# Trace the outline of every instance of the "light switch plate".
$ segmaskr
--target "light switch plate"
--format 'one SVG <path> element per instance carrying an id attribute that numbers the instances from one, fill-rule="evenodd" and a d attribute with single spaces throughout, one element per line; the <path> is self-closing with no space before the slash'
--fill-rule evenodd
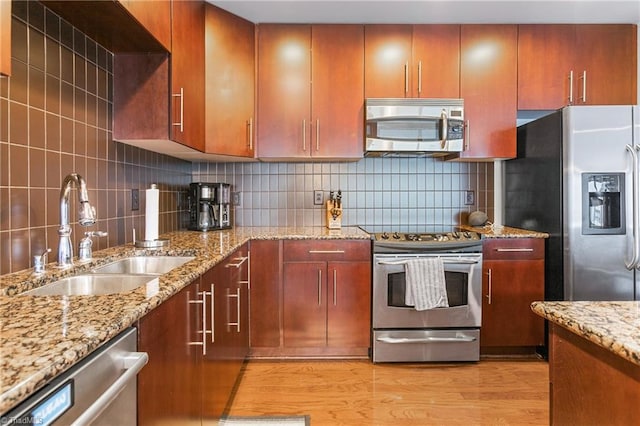
<path id="1" fill-rule="evenodd" d="M 323 191 L 319 190 L 315 190 L 314 193 L 314 205 L 322 205 L 324 201 L 324 198 Z"/>
<path id="2" fill-rule="evenodd" d="M 139 189 L 132 189 L 131 192 L 131 211 L 135 211 L 139 210 Z"/>
<path id="3" fill-rule="evenodd" d="M 475 192 L 472 190 L 467 190 L 465 193 L 465 200 L 464 204 L 467 205 L 471 205 L 475 204 Z"/>

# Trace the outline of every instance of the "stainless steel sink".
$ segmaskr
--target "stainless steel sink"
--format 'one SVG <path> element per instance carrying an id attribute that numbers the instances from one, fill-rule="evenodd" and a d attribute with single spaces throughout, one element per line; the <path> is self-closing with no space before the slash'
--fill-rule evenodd
<path id="1" fill-rule="evenodd" d="M 158 276 L 139 274 L 135 275 L 117 274 L 83 274 L 62 279 L 35 289 L 30 290 L 20 295 L 35 295 L 39 296 L 56 295 L 76 296 L 81 295 L 100 295 L 115 294 L 130 291 L 142 286 L 158 280 Z"/>
<path id="2" fill-rule="evenodd" d="M 196 257 L 188 256 L 137 256 L 122 259 L 91 270 L 92 273 L 107 274 L 164 274 L 181 265 L 194 259 Z"/>

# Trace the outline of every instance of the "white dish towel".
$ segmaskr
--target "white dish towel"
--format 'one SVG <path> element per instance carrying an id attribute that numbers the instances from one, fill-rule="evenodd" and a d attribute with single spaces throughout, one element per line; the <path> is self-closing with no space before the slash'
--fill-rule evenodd
<path id="1" fill-rule="evenodd" d="M 449 307 L 446 289 L 446 285 L 443 262 L 441 258 L 428 258 L 410 259 L 405 263 L 406 283 L 405 304 L 409 306 L 414 306 L 416 310 L 422 311 L 439 307 Z"/>

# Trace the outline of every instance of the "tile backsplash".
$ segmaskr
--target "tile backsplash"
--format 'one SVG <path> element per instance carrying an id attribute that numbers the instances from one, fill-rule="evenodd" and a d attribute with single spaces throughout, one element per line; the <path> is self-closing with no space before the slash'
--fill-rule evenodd
<path id="1" fill-rule="evenodd" d="M 368 230 L 443 231 L 461 223 L 466 223 L 466 216 L 473 210 L 484 210 L 492 219 L 494 202 L 493 185 L 493 163 L 445 162 L 436 158 L 367 158 L 353 163 L 193 163 L 193 181 L 231 183 L 233 192 L 240 192 L 240 205 L 235 207 L 234 216 L 235 226 L 325 226 L 324 206 L 314 205 L 313 190 L 322 190 L 326 201 L 330 191 L 342 190 L 343 199 L 343 225 L 359 225 Z M 471 205 L 465 205 L 467 189 L 474 191 L 475 202 Z"/>
<path id="2" fill-rule="evenodd" d="M 72 215 L 75 250 L 85 230 L 106 230 L 108 237 L 94 239 L 94 247 L 98 249 L 130 242 L 133 228 L 140 229 L 139 235 L 143 235 L 144 217 L 144 189 L 156 182 L 161 190 L 160 232 L 165 232 L 181 228 L 185 217 L 182 202 L 184 191 L 191 179 L 191 163 L 115 142 L 112 138 L 112 74 L 113 54 L 36 1 L 13 1 L 12 6 L 12 74 L 10 78 L 0 77 L 0 275 L 31 267 L 31 256 L 51 247 L 50 261 L 54 261 L 58 243 L 60 188 L 64 176 L 75 171 L 86 179 L 91 203 L 96 207 L 98 219 L 96 226 L 84 228 L 76 224 L 77 195 L 72 192 L 69 206 Z M 131 211 L 131 191 L 134 187 L 140 189 L 140 210 Z"/>

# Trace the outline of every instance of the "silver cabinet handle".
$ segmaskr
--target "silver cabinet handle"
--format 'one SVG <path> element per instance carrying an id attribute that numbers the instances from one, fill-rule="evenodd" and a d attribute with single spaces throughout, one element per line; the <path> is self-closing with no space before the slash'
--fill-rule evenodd
<path id="1" fill-rule="evenodd" d="M 495 251 L 498 252 L 532 252 L 535 250 L 532 248 L 496 248 Z"/>
<path id="2" fill-rule="evenodd" d="M 247 123 L 248 129 L 248 139 L 249 143 L 248 144 L 249 150 L 253 150 L 253 118 L 250 118 Z"/>
<path id="3" fill-rule="evenodd" d="M 582 77 L 581 76 L 582 82 L 582 94 L 581 99 L 582 103 L 586 103 L 587 98 L 586 97 L 586 86 L 587 74 L 586 70 L 583 70 Z"/>
<path id="4" fill-rule="evenodd" d="M 489 268 L 487 273 L 488 277 L 488 293 L 486 296 L 488 300 L 488 305 L 491 305 L 492 303 L 492 270 L 493 269 Z"/>
<path id="5" fill-rule="evenodd" d="M 409 91 L 409 66 L 408 62 L 405 62 L 404 70 L 405 78 L 405 95 L 407 95 Z"/>
<path id="6" fill-rule="evenodd" d="M 320 151 L 319 150 L 320 130 L 318 129 L 320 128 L 319 119 L 317 119 L 316 122 L 316 151 Z"/>
<path id="7" fill-rule="evenodd" d="M 465 122 L 465 135 L 464 150 L 469 150 L 470 146 L 470 122 L 471 121 L 467 120 Z"/>
<path id="8" fill-rule="evenodd" d="M 457 337 L 435 337 L 413 338 L 404 338 L 382 337 L 375 339 L 380 342 L 392 344 L 419 343 L 427 343 L 450 342 L 472 342 L 477 339 L 475 337 L 464 335 Z"/>
<path id="9" fill-rule="evenodd" d="M 334 306 L 337 306 L 337 271 L 335 268 L 333 271 L 333 302 Z"/>
<path id="10" fill-rule="evenodd" d="M 421 96 L 422 90 L 422 63 L 421 59 L 418 63 L 418 96 Z"/>
<path id="11" fill-rule="evenodd" d="M 188 346 L 202 346 L 202 354 L 206 356 L 206 336 L 207 332 L 206 317 L 206 292 L 200 292 L 196 294 L 203 296 L 201 300 L 189 300 L 188 303 L 191 304 L 198 304 L 202 305 L 202 318 L 203 328 L 201 332 L 202 336 L 201 341 L 197 342 L 188 342 Z"/>
<path id="12" fill-rule="evenodd" d="M 568 104 L 571 105 L 573 104 L 573 70 L 570 70 L 568 77 L 569 83 L 569 89 Z"/>
<path id="13" fill-rule="evenodd" d="M 131 352 L 122 357 L 123 365 L 125 372 L 117 379 L 72 423 L 72 426 L 80 426 L 89 424 L 95 420 L 111 403 L 140 371 L 147 363 L 149 358 L 147 352 Z"/>
<path id="14" fill-rule="evenodd" d="M 228 263 L 224 266 L 228 267 L 232 267 L 239 268 L 244 262 L 248 260 L 248 256 L 244 256 L 246 257 L 240 257 L 233 260 L 240 261 L 236 263 Z"/>
<path id="15" fill-rule="evenodd" d="M 215 285 L 213 282 L 211 285 L 210 297 L 211 297 L 210 319 L 211 327 L 210 333 L 211 339 L 211 343 L 215 343 Z"/>
<path id="16" fill-rule="evenodd" d="M 236 330 L 239 334 L 241 325 L 240 316 L 241 294 L 240 296 L 241 288 L 237 288 L 235 294 L 228 294 L 227 297 L 230 298 L 236 298 L 237 317 L 237 321 L 235 322 L 230 322 L 229 321 L 228 326 L 236 326 Z"/>
<path id="17" fill-rule="evenodd" d="M 318 271 L 318 306 L 320 306 L 322 305 L 321 301 L 322 295 L 322 271 L 320 268 Z"/>
<path id="18" fill-rule="evenodd" d="M 311 254 L 344 254 L 345 252 L 345 250 L 309 250 L 308 253 Z"/>
<path id="19" fill-rule="evenodd" d="M 174 94 L 172 94 L 173 98 L 178 97 L 180 98 L 180 118 L 179 122 L 173 122 L 172 125 L 174 126 L 178 126 L 181 133 L 183 132 L 184 128 L 184 89 L 182 86 L 180 89 L 180 93 Z"/>
<path id="20" fill-rule="evenodd" d="M 306 119 L 303 119 L 302 126 L 302 137 L 303 147 L 303 151 L 306 151 Z"/>

